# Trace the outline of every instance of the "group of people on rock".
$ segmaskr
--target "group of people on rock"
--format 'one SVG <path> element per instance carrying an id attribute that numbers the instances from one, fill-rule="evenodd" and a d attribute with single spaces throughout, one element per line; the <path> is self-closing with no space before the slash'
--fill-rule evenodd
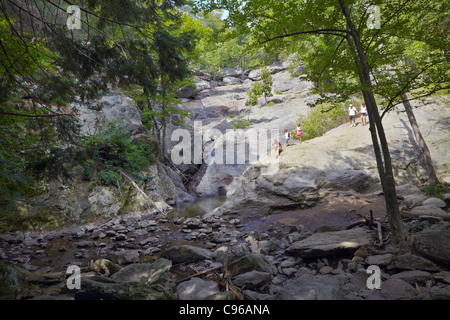
<path id="1" fill-rule="evenodd" d="M 348 112 L 349 110 L 350 127 L 355 127 L 356 125 L 356 117 L 358 112 L 356 108 L 351 104 L 350 103 Z M 360 108 L 361 120 L 362 126 L 368 125 L 367 124 L 367 108 L 365 104 L 366 103 L 363 103 Z"/>
<path id="2" fill-rule="evenodd" d="M 350 123 L 350 127 L 356 127 L 356 117 L 359 111 L 351 103 L 348 108 Z M 364 102 L 360 108 L 361 122 L 363 126 L 367 125 L 367 108 Z M 275 151 L 279 154 L 283 151 L 282 143 L 275 139 L 272 145 Z M 289 142 L 291 137 L 289 130 L 285 127 L 284 133 L 284 137 L 286 146 L 289 146 Z M 300 122 L 297 125 L 297 136 L 299 141 L 301 142 L 302 128 Z"/>
<path id="3" fill-rule="evenodd" d="M 275 151 L 279 152 L 278 153 L 279 155 L 282 151 L 282 144 L 276 139 L 274 139 L 274 141 L 272 145 Z M 284 137 L 286 145 L 287 146 L 289 146 L 289 142 L 291 137 L 290 133 L 287 128 L 285 128 L 284 133 Z M 302 129 L 300 123 L 298 123 L 297 126 L 297 136 L 299 141 L 301 142 Z"/>

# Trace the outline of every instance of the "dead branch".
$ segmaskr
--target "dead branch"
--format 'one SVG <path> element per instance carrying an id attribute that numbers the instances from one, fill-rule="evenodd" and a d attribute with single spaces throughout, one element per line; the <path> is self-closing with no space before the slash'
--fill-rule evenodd
<path id="1" fill-rule="evenodd" d="M 220 286 L 224 287 L 227 291 L 231 291 L 236 297 L 239 300 L 244 300 L 244 298 L 237 288 L 232 284 L 230 279 L 226 279 L 225 281 L 219 280 L 215 280 Z"/>
<path id="2" fill-rule="evenodd" d="M 176 281 L 176 284 L 178 284 L 185 281 L 189 280 L 194 277 L 196 277 L 213 272 L 222 268 L 222 266 L 217 266 L 219 267 L 216 267 L 204 270 L 200 272 L 198 272 L 194 274 L 180 280 Z"/>
<path id="3" fill-rule="evenodd" d="M 130 182 L 148 202 L 149 202 L 157 209 L 159 213 L 163 215 L 164 217 L 165 218 L 173 224 L 173 223 L 168 217 L 146 194 L 129 176 L 124 173 L 125 172 L 120 171 L 120 174 Z"/>

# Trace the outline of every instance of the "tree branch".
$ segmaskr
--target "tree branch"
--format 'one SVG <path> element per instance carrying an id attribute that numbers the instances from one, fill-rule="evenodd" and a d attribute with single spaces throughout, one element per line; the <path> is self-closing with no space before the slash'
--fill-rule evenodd
<path id="1" fill-rule="evenodd" d="M 261 45 L 276 39 L 280 39 L 292 36 L 304 34 L 320 34 L 333 35 L 343 37 L 345 38 L 348 33 L 346 30 L 334 29 L 320 29 L 316 30 L 313 30 L 305 31 L 290 33 L 273 37 L 266 40 L 258 43 Z"/>

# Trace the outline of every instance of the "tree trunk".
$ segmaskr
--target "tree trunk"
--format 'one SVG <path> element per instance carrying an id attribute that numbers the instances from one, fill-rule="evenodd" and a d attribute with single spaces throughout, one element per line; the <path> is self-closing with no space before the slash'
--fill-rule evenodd
<path id="1" fill-rule="evenodd" d="M 338 0 L 347 22 L 347 28 L 350 33 L 350 37 L 346 37 L 350 47 L 354 51 L 355 59 L 361 84 L 363 88 L 362 90 L 369 116 L 370 130 L 380 178 L 384 195 L 389 223 L 394 240 L 403 245 L 408 236 L 407 232 L 404 228 L 399 210 L 391 161 L 388 145 L 377 106 L 372 89 L 372 85 L 370 77 L 370 70 L 362 44 L 360 40 L 359 34 L 354 24 L 349 11 L 343 0 Z M 380 153 L 380 144 L 382 153 Z"/>
<path id="2" fill-rule="evenodd" d="M 426 168 L 428 176 L 428 184 L 434 184 L 439 182 L 438 178 L 437 178 L 433 163 L 430 152 L 426 143 L 422 135 L 413 112 L 407 96 L 406 94 L 402 94 L 401 97 L 404 106 L 416 141 L 418 144 L 424 157 L 425 161 Z"/>

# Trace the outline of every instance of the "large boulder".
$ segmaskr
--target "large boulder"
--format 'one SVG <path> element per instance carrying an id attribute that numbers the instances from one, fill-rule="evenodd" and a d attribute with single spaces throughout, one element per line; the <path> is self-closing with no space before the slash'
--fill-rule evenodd
<path id="1" fill-rule="evenodd" d="M 113 274 L 111 277 L 112 280 L 122 283 L 127 282 L 140 282 L 150 284 L 161 284 L 165 285 L 170 279 L 170 270 L 172 266 L 172 261 L 165 259 L 159 259 L 152 263 L 133 264 L 126 267 Z"/>
<path id="2" fill-rule="evenodd" d="M 194 276 L 191 280 L 185 281 L 178 285 L 176 291 L 178 299 L 183 300 L 204 300 L 211 296 L 217 295 L 220 291 L 219 285 L 213 281 L 208 281 L 195 277 Z"/>
<path id="3" fill-rule="evenodd" d="M 295 242 L 287 249 L 287 253 L 305 258 L 309 258 L 322 257 L 351 252 L 356 251 L 360 246 L 371 245 L 375 238 L 375 232 L 364 228 L 356 228 L 354 229 L 332 232 L 316 233 L 303 240 Z"/>
<path id="4" fill-rule="evenodd" d="M 233 284 L 234 284 L 239 287 L 241 287 L 245 286 L 245 288 L 249 289 L 253 289 L 261 287 L 270 283 L 273 277 L 271 273 L 253 270 L 239 275 L 233 280 Z"/>
<path id="5" fill-rule="evenodd" d="M 277 294 L 277 298 L 283 300 L 337 300 L 342 299 L 342 295 L 344 292 L 342 288 L 344 280 L 343 278 L 335 277 L 324 275 L 319 276 L 315 275 L 304 274 L 292 280 L 288 280 Z"/>
<path id="6" fill-rule="evenodd" d="M 176 97 L 179 98 L 193 98 L 198 94 L 199 90 L 196 86 L 188 85 L 186 85 L 182 87 L 176 92 Z"/>
<path id="7" fill-rule="evenodd" d="M 16 299 L 19 293 L 25 284 L 25 278 L 31 273 L 23 268 L 8 264 L 0 263 L 0 300 L 12 300 Z"/>
<path id="8" fill-rule="evenodd" d="M 431 227 L 420 232 L 412 235 L 412 241 L 413 247 L 418 254 L 423 256 L 439 264 L 450 266 L 450 222 L 441 222 L 436 224 Z"/>
<path id="9" fill-rule="evenodd" d="M 211 252 L 206 249 L 194 246 L 188 245 L 182 245 L 178 246 L 173 246 L 162 252 L 162 257 L 172 261 L 174 263 L 185 263 L 198 261 L 207 259 L 211 259 Z"/>
<path id="10" fill-rule="evenodd" d="M 109 279 L 96 276 L 91 278 L 83 277 L 82 276 L 80 289 L 75 291 L 75 299 L 78 300 L 170 300 L 175 298 L 171 289 L 158 285 L 149 285 L 139 282 L 134 282 L 116 283 Z"/>
<path id="11" fill-rule="evenodd" d="M 273 274 L 276 270 L 276 268 L 266 260 L 263 255 L 258 254 L 246 253 L 245 252 L 230 256 L 225 263 L 224 268 L 227 273 L 232 276 L 252 271 L 256 271 Z"/>

